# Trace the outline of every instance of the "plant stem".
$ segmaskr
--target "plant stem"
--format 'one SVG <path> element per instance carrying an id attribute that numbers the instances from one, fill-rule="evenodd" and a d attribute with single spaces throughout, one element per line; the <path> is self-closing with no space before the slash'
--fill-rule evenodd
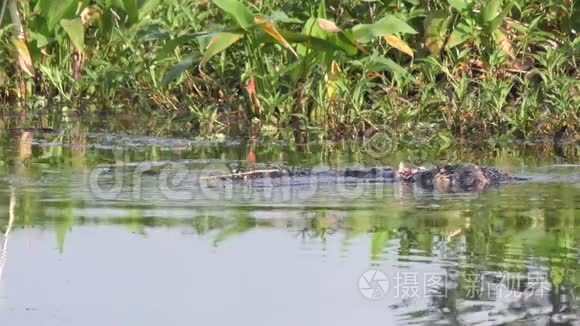
<path id="1" fill-rule="evenodd" d="M 16 0 L 5 0 L 4 6 L 7 2 L 8 9 L 10 13 L 11 18 L 14 30 L 15 37 L 19 39 L 25 39 L 24 31 L 18 10 L 16 2 Z"/>

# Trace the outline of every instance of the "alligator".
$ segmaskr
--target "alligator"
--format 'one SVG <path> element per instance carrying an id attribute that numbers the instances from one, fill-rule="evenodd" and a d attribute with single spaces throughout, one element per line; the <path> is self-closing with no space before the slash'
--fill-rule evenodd
<path id="1" fill-rule="evenodd" d="M 271 164 L 263 164 L 250 167 L 231 167 L 231 173 L 206 177 L 206 179 L 213 179 L 237 181 L 246 181 L 258 179 L 267 179 L 309 177 L 328 177 L 343 178 L 351 182 L 382 182 L 386 183 L 393 182 L 399 182 L 403 184 L 414 184 L 422 188 L 435 190 L 443 192 L 465 192 L 482 191 L 492 186 L 504 183 L 526 180 L 527 179 L 513 176 L 499 169 L 491 167 L 482 167 L 471 164 L 448 164 L 431 168 L 401 163 L 397 169 L 389 167 L 355 168 L 320 170 L 315 170 L 301 167 Z"/>

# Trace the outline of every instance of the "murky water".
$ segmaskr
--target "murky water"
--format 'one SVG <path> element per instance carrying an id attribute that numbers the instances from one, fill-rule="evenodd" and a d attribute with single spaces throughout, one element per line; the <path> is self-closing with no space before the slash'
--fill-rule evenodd
<path id="1" fill-rule="evenodd" d="M 304 325 L 420 324 L 481 325 L 512 324 L 555 325 L 578 324 L 579 238 L 576 225 L 580 218 L 580 170 L 577 144 L 555 149 L 552 145 L 503 145 L 474 149 L 456 148 L 439 151 L 418 147 L 380 155 L 354 143 L 316 143 L 301 145 L 265 140 L 257 143 L 200 141 L 163 135 L 137 136 L 77 125 L 54 132 L 3 129 L 0 133 L 0 201 L 0 324 L 23 325 L 183 325 L 187 324 Z M 299 183 L 282 184 L 274 182 L 213 184 L 199 181 L 206 174 L 227 170 L 230 164 L 245 164 L 255 156 L 257 162 L 280 162 L 323 169 L 353 166 L 396 166 L 400 160 L 417 159 L 429 162 L 462 161 L 497 166 L 531 180 L 473 193 L 443 193 L 405 188 L 395 183 L 344 183 L 339 180 L 306 178 Z"/>

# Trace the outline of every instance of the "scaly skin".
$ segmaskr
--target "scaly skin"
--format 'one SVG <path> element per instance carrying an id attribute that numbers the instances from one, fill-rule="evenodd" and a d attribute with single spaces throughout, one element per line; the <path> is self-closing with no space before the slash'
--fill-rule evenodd
<path id="1" fill-rule="evenodd" d="M 521 180 L 520 178 L 516 178 L 506 173 L 499 169 L 490 167 L 480 167 L 475 165 L 465 164 L 450 164 L 429 169 L 403 164 L 399 165 L 398 178 L 401 182 L 406 183 L 415 182 L 426 188 L 431 187 L 443 192 L 458 191 L 480 191 L 490 186 L 512 181 Z"/>
<path id="2" fill-rule="evenodd" d="M 246 180 L 268 178 L 297 177 L 306 176 L 317 176 L 340 177 L 371 180 L 369 179 L 395 180 L 395 170 L 389 167 L 361 168 L 347 168 L 343 170 L 313 171 L 311 169 L 299 167 L 291 167 L 283 165 L 261 164 L 257 166 L 245 168 L 232 168 L 232 173 L 219 178 L 225 180 Z"/>

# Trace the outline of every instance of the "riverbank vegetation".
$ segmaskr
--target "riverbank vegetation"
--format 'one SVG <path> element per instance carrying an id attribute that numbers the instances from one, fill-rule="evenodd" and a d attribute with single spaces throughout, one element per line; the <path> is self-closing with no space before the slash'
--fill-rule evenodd
<path id="1" fill-rule="evenodd" d="M 296 132 L 313 133 L 327 137 L 368 136 L 378 132 L 389 132 L 402 138 L 435 137 L 444 141 L 485 136 L 514 139 L 577 137 L 580 124 L 580 74 L 578 67 L 580 18 L 577 0 L 497 0 L 479 1 L 459 0 L 305 1 L 246 1 L 238 0 L 188 1 L 129 0 L 89 1 L 18 1 L 4 0 L 0 33 L 0 100 L 31 110 L 45 110 L 65 107 L 83 111 L 139 110 L 162 112 L 179 117 L 178 121 L 195 134 L 246 133 L 253 135 L 291 135 Z"/>

